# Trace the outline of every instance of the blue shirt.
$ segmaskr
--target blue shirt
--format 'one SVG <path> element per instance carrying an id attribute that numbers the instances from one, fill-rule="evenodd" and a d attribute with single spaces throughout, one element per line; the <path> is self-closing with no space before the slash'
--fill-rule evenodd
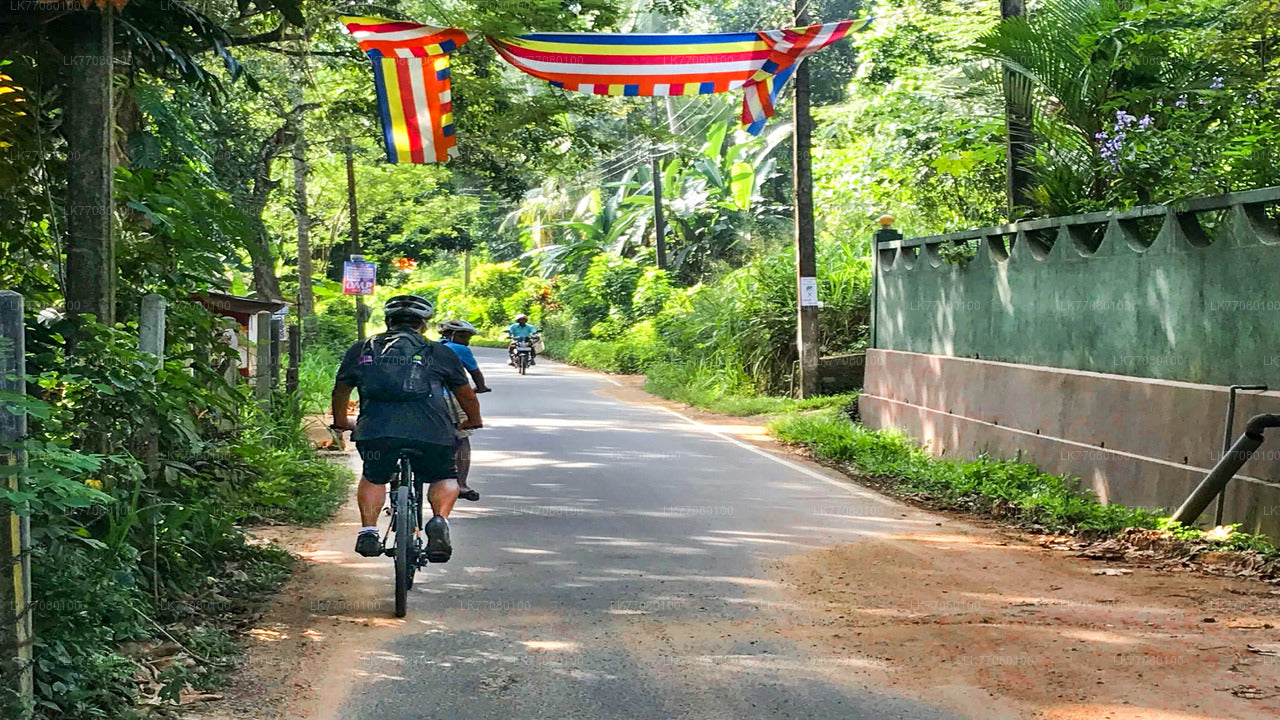
<path id="1" fill-rule="evenodd" d="M 465 369 L 471 371 L 475 371 L 479 369 L 478 362 L 475 357 L 473 352 L 468 346 L 442 339 L 440 342 L 451 350 L 457 355 Z"/>
<path id="2" fill-rule="evenodd" d="M 537 328 L 531 324 L 526 323 L 523 327 L 518 323 L 512 323 L 509 327 L 507 332 L 514 338 L 523 338 L 532 336 L 538 332 Z"/>

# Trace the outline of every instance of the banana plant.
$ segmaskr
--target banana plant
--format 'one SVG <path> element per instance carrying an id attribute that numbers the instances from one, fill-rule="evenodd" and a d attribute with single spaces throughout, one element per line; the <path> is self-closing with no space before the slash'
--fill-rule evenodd
<path id="1" fill-rule="evenodd" d="M 580 199 L 569 219 L 551 223 L 544 227 L 545 231 L 557 239 L 532 249 L 523 256 L 539 267 L 544 278 L 583 270 L 590 258 L 602 252 L 610 252 L 625 257 L 632 255 L 644 241 L 647 224 L 644 211 L 630 201 L 633 193 L 640 185 L 634 179 L 634 170 L 620 181 L 589 192 Z"/>

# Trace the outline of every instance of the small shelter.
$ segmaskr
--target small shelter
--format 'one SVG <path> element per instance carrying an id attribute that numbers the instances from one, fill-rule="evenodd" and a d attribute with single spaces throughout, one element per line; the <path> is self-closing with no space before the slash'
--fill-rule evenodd
<path id="1" fill-rule="evenodd" d="M 253 339 L 258 337 L 258 313 L 264 311 L 271 313 L 273 321 L 280 318 L 283 330 L 277 341 L 286 342 L 287 325 L 283 322 L 289 313 L 290 304 L 284 301 L 245 297 L 214 291 L 210 291 L 200 294 L 194 294 L 190 297 L 214 314 L 235 320 L 236 328 L 229 328 L 224 340 L 238 351 L 240 357 L 239 374 L 243 377 L 252 377 L 256 370 L 256 353 L 249 353 L 248 348 L 253 346 Z"/>

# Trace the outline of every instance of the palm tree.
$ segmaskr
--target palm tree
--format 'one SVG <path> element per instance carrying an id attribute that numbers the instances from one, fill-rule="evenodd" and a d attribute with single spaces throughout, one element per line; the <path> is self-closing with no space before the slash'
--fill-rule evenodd
<path id="1" fill-rule="evenodd" d="M 1188 68 L 1147 40 L 1169 26 L 1157 18 L 1139 27 L 1126 19 L 1127 4 L 1117 0 L 1049 0 L 1027 16 L 1003 19 L 994 29 L 974 42 L 976 53 L 999 63 L 1011 74 L 1011 103 L 1037 107 L 1037 133 L 1050 141 L 1043 145 L 1040 162 L 1048 164 L 1049 177 L 1041 173 L 1038 197 L 1042 205 L 1054 201 L 1057 193 L 1069 193 L 1068 184 L 1085 187 L 1096 200 L 1104 196 L 1104 179 L 1097 161 L 1104 131 L 1111 129 L 1106 109 L 1133 88 L 1175 88 L 1185 83 Z"/>

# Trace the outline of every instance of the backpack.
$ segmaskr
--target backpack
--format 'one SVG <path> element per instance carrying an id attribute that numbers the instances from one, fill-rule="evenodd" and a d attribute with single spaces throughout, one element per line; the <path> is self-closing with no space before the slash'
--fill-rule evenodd
<path id="1" fill-rule="evenodd" d="M 418 333 L 411 331 L 390 331 L 367 339 L 362 346 L 358 360 L 358 386 L 361 397 L 380 402 L 412 402 L 431 398 L 434 394 L 431 372 L 435 364 L 435 346 Z"/>

